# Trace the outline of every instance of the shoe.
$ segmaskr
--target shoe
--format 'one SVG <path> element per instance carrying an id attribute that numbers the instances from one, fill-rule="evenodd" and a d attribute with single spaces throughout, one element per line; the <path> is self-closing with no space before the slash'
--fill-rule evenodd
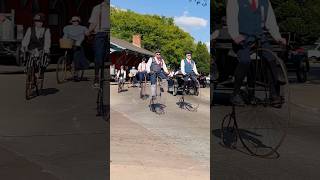
<path id="1" fill-rule="evenodd" d="M 238 106 L 244 106 L 245 104 L 245 103 L 242 98 L 239 94 L 233 94 L 230 99 L 230 101 L 233 105 Z"/>

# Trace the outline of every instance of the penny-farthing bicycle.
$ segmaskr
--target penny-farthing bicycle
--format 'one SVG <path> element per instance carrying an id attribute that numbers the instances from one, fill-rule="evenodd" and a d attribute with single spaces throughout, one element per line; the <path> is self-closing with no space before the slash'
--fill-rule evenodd
<path id="1" fill-rule="evenodd" d="M 143 75 L 143 80 L 141 80 L 140 85 L 140 98 L 144 100 L 148 97 L 147 92 L 146 94 L 146 89 L 147 83 L 146 74 Z"/>
<path id="2" fill-rule="evenodd" d="M 223 145 L 230 147 L 235 148 L 241 151 L 244 149 L 252 155 L 263 157 L 269 157 L 273 155 L 279 156 L 278 149 L 281 145 L 285 137 L 290 118 L 290 91 L 286 68 L 283 62 L 275 53 L 268 49 L 259 48 L 262 46 L 258 37 L 255 43 L 257 45 L 251 53 L 251 61 L 250 78 L 247 77 L 247 81 L 242 88 L 242 96 L 246 103 L 246 106 L 232 106 L 231 112 L 225 116 L 221 124 L 221 137 Z M 277 65 L 278 75 L 283 83 L 271 83 L 280 80 L 272 75 L 270 65 L 266 58 L 275 61 Z M 278 103 L 274 103 L 271 99 L 271 91 L 276 91 L 281 99 Z M 237 142 L 239 139 L 243 147 L 237 146 Z"/>
<path id="3" fill-rule="evenodd" d="M 159 77 L 159 73 L 155 73 L 156 79 L 155 95 L 156 95 L 155 97 L 151 97 L 149 105 L 149 107 L 151 111 L 157 113 L 155 114 L 161 115 L 165 114 L 165 110 L 166 106 L 165 103 L 164 90 L 163 85 L 162 85 L 164 80 L 163 80 Z"/>
<path id="4" fill-rule="evenodd" d="M 195 82 L 191 79 L 190 75 L 186 75 L 188 80 L 187 79 L 186 86 L 183 86 L 182 94 L 179 98 L 179 103 L 178 103 L 180 108 L 185 109 L 189 111 L 195 112 L 198 110 L 199 106 L 199 102 L 201 98 L 200 88 L 199 84 L 197 88 L 196 82 Z"/>

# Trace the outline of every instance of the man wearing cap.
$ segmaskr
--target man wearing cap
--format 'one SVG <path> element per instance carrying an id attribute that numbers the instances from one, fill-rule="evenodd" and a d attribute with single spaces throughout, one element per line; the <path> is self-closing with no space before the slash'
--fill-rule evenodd
<path id="1" fill-rule="evenodd" d="M 48 54 L 49 54 L 51 45 L 51 36 L 50 29 L 44 27 L 45 17 L 44 13 L 39 13 L 34 16 L 34 26 L 28 28 L 24 37 L 22 41 L 22 51 L 24 52 L 28 50 L 32 51 L 35 50 L 38 52 L 43 50 L 45 54 Z M 40 61 L 40 66 L 41 74 L 39 78 L 43 78 L 43 75 L 45 70 L 49 63 L 49 59 L 48 61 L 47 55 L 44 56 L 46 57 L 39 57 Z"/>
<path id="2" fill-rule="evenodd" d="M 84 51 L 82 47 L 82 43 L 85 38 L 85 34 L 88 30 L 85 26 L 81 26 L 80 24 L 81 20 L 79 16 L 73 16 L 70 21 L 71 25 L 69 25 L 65 26 L 63 30 L 64 34 L 63 38 L 74 40 L 73 56 L 72 57 L 75 67 L 74 81 L 79 81 L 78 73 L 80 69 L 81 70 L 87 69 L 89 65 L 84 53 Z"/>
<path id="3" fill-rule="evenodd" d="M 90 24 L 88 32 L 87 31 L 86 35 L 95 34 L 94 46 L 95 62 L 95 76 L 94 85 L 95 87 L 99 86 L 99 70 L 105 66 L 103 66 L 106 56 L 107 46 L 109 42 L 108 41 L 108 32 L 110 29 L 110 23 L 108 20 L 109 11 L 109 7 L 108 0 L 101 0 L 102 2 L 98 5 L 93 8 L 89 22 Z"/>
<path id="4" fill-rule="evenodd" d="M 186 54 L 186 58 L 181 60 L 181 71 L 184 76 L 184 87 L 186 87 L 187 83 L 189 78 L 193 79 L 192 80 L 195 84 L 198 90 L 199 86 L 199 81 L 198 81 L 196 76 L 199 76 L 199 74 L 197 70 L 196 64 L 192 59 L 192 53 L 189 51 L 184 54 Z"/>
<path id="5" fill-rule="evenodd" d="M 234 42 L 233 48 L 237 55 L 239 60 L 239 63 L 235 72 L 235 78 L 234 91 L 230 101 L 235 105 L 244 105 L 244 101 L 240 95 L 240 90 L 243 80 L 249 71 L 251 58 L 250 57 L 250 50 L 251 46 L 255 41 L 258 36 L 260 39 L 261 47 L 265 49 L 272 49 L 266 37 L 266 31 L 268 31 L 275 40 L 283 44 L 286 44 L 286 40 L 281 37 L 273 9 L 269 0 L 229 0 L 227 3 L 227 24 L 229 33 Z M 265 53 L 261 55 L 267 60 L 270 67 L 272 76 L 271 81 L 271 99 L 273 103 L 279 103 L 281 99 L 278 92 L 276 90 L 282 82 L 280 82 L 277 70 L 276 60 L 271 58 L 270 54 Z M 248 92 L 252 95 L 254 92 Z M 251 76 L 247 76 L 250 80 Z"/>
<path id="6" fill-rule="evenodd" d="M 168 70 L 165 63 L 164 59 L 162 59 L 160 50 L 157 50 L 154 57 L 150 57 L 147 63 L 146 69 L 148 74 L 149 73 L 150 73 L 151 89 L 151 95 L 154 100 L 156 97 L 156 88 L 157 76 L 161 78 L 162 79 L 168 79 L 166 75 L 164 74 L 169 74 Z M 163 92 L 163 89 L 162 90 Z"/>

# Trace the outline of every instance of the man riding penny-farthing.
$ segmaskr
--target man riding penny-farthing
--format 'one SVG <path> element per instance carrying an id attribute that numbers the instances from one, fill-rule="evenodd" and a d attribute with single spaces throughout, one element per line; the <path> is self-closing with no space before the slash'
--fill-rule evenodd
<path id="1" fill-rule="evenodd" d="M 226 114 L 221 123 L 221 137 L 223 145 L 235 147 L 239 149 L 243 148 L 247 150 L 250 154 L 264 157 L 276 154 L 278 149 L 283 142 L 290 117 L 290 96 L 286 69 L 282 60 L 272 51 L 267 34 L 268 33 L 277 41 L 286 45 L 286 40 L 281 37 L 279 30 L 271 4 L 268 0 L 254 0 L 238 1 L 236 0 L 227 2 L 227 19 L 228 31 L 233 41 L 233 51 L 237 58 L 237 65 L 235 69 L 233 80 L 233 87 L 230 102 L 232 107 L 231 112 Z M 241 141 L 243 147 L 236 147 L 237 138 Z"/>
<path id="2" fill-rule="evenodd" d="M 150 57 L 147 63 L 146 67 L 147 73 L 151 74 L 150 75 L 151 87 L 151 97 L 149 106 L 151 111 L 156 113 L 159 114 L 164 114 L 165 112 L 165 106 L 166 108 L 164 96 L 163 80 L 168 80 L 167 74 L 169 74 L 169 73 L 164 60 L 161 56 L 161 54 L 160 50 L 157 50 L 154 57 Z"/>
<path id="3" fill-rule="evenodd" d="M 179 100 L 179 105 L 180 107 L 191 111 L 195 111 L 198 109 L 199 105 L 198 100 L 194 97 L 192 96 L 199 96 L 200 92 L 200 84 L 197 78 L 197 76 L 199 76 L 196 65 L 195 61 L 192 60 L 192 53 L 189 51 L 184 54 L 186 54 L 186 58 L 181 60 L 181 72 L 183 76 L 183 82 L 184 80 L 182 95 Z"/>

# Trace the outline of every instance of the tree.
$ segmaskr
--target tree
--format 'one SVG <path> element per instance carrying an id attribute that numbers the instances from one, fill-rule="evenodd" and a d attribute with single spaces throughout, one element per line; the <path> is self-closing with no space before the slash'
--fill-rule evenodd
<path id="1" fill-rule="evenodd" d="M 197 67 L 198 71 L 203 73 L 208 74 L 210 71 L 210 55 L 207 49 L 206 43 L 198 42 L 194 53 L 193 54 L 193 58 L 197 65 Z"/>

